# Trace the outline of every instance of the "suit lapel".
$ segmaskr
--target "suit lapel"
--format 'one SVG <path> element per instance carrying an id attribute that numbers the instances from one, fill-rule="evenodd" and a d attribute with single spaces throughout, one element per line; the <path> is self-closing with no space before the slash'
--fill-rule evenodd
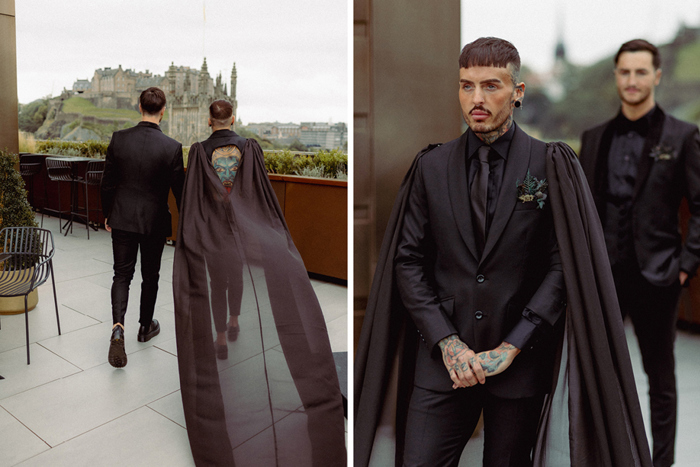
<path id="1" fill-rule="evenodd" d="M 510 147 L 503 180 L 498 198 L 494 215 L 480 262 L 481 263 L 487 257 L 502 234 L 515 207 L 517 200 L 517 191 L 516 182 L 519 178 L 522 181 L 525 177 L 529 166 L 531 150 L 531 139 L 520 128 L 516 126 L 515 131 Z"/>
<path id="2" fill-rule="evenodd" d="M 464 132 L 459 141 L 449 156 L 447 171 L 448 191 L 453 215 L 460 234 L 467 247 L 473 256 L 478 259 L 478 253 L 474 235 L 469 197 L 467 168 L 466 163 L 466 148 L 468 132 Z"/>
<path id="3" fill-rule="evenodd" d="M 650 127 L 650 133 L 646 139 L 642 154 L 638 166 L 638 170 L 634 188 L 632 200 L 634 202 L 645 183 L 647 179 L 653 163 L 650 153 L 653 147 L 659 144 L 665 126 L 665 114 L 658 106 L 655 112 L 652 116 Z"/>

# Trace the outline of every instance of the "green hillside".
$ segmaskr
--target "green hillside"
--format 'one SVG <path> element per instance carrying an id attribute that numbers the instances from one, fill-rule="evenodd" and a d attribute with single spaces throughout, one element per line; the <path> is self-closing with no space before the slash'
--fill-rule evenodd
<path id="1" fill-rule="evenodd" d="M 78 113 L 85 116 L 90 116 L 102 119 L 128 119 L 136 123 L 141 120 L 141 116 L 139 112 L 135 110 L 121 109 L 99 108 L 95 106 L 88 100 L 78 96 L 74 96 L 64 101 L 61 111 L 65 113 Z M 163 121 L 167 120 L 168 114 L 167 109 Z"/>
<path id="2" fill-rule="evenodd" d="M 700 82 L 700 40 L 683 47 L 678 54 L 678 60 L 675 68 L 673 71 L 673 75 L 676 81 L 684 83 L 696 83 Z"/>

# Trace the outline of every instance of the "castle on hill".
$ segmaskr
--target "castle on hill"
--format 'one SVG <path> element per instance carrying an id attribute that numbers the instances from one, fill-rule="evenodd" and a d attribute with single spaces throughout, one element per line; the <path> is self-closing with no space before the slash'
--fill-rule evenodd
<path id="1" fill-rule="evenodd" d="M 207 124 L 209 105 L 215 100 L 223 99 L 232 103 L 234 115 L 238 115 L 236 94 L 237 72 L 234 62 L 230 79 L 230 93 L 220 74 L 214 79 L 209 74 L 205 57 L 200 70 L 184 66 L 175 66 L 173 62 L 164 75 L 154 75 L 147 70 L 143 72 L 137 72 L 131 69 L 123 69 L 120 64 L 117 69 L 109 68 L 95 70 L 92 80 L 77 80 L 73 86 L 73 92 L 92 102 L 97 108 L 138 109 L 138 99 L 142 91 L 153 86 L 161 88 L 166 93 L 168 118 L 162 126 L 163 131 L 186 146 L 207 138 L 211 132 Z"/>

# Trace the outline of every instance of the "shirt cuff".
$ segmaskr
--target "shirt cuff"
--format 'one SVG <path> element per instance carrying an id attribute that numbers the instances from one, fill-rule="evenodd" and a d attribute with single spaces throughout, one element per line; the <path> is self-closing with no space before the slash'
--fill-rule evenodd
<path id="1" fill-rule="evenodd" d="M 515 326 L 503 340 L 521 350 L 532 349 L 539 340 L 536 335 L 539 327 L 543 321 L 539 316 L 527 308 L 524 308 L 521 318 Z"/>

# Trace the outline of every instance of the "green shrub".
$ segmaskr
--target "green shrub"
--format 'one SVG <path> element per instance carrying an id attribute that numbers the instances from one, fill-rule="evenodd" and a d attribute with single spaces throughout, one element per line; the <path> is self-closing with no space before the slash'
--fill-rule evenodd
<path id="1" fill-rule="evenodd" d="M 54 140 L 36 142 L 37 153 L 48 154 L 75 156 L 95 158 L 105 158 L 109 142 L 91 140 L 80 142 L 73 142 Z"/>
<path id="2" fill-rule="evenodd" d="M 18 155 L 0 150 L 0 229 L 6 227 L 19 227 L 30 226 L 37 227 L 33 210 L 27 198 L 27 193 L 25 189 L 25 183 L 16 167 L 18 166 L 19 159 Z"/>
<path id="3" fill-rule="evenodd" d="M 304 154 L 295 154 L 288 150 L 272 152 L 264 152 L 266 170 L 270 173 L 285 175 L 296 175 L 320 178 L 334 178 L 347 179 L 347 164 L 348 160 L 347 155 L 338 150 L 328 151 L 322 151 L 312 155 Z"/>

